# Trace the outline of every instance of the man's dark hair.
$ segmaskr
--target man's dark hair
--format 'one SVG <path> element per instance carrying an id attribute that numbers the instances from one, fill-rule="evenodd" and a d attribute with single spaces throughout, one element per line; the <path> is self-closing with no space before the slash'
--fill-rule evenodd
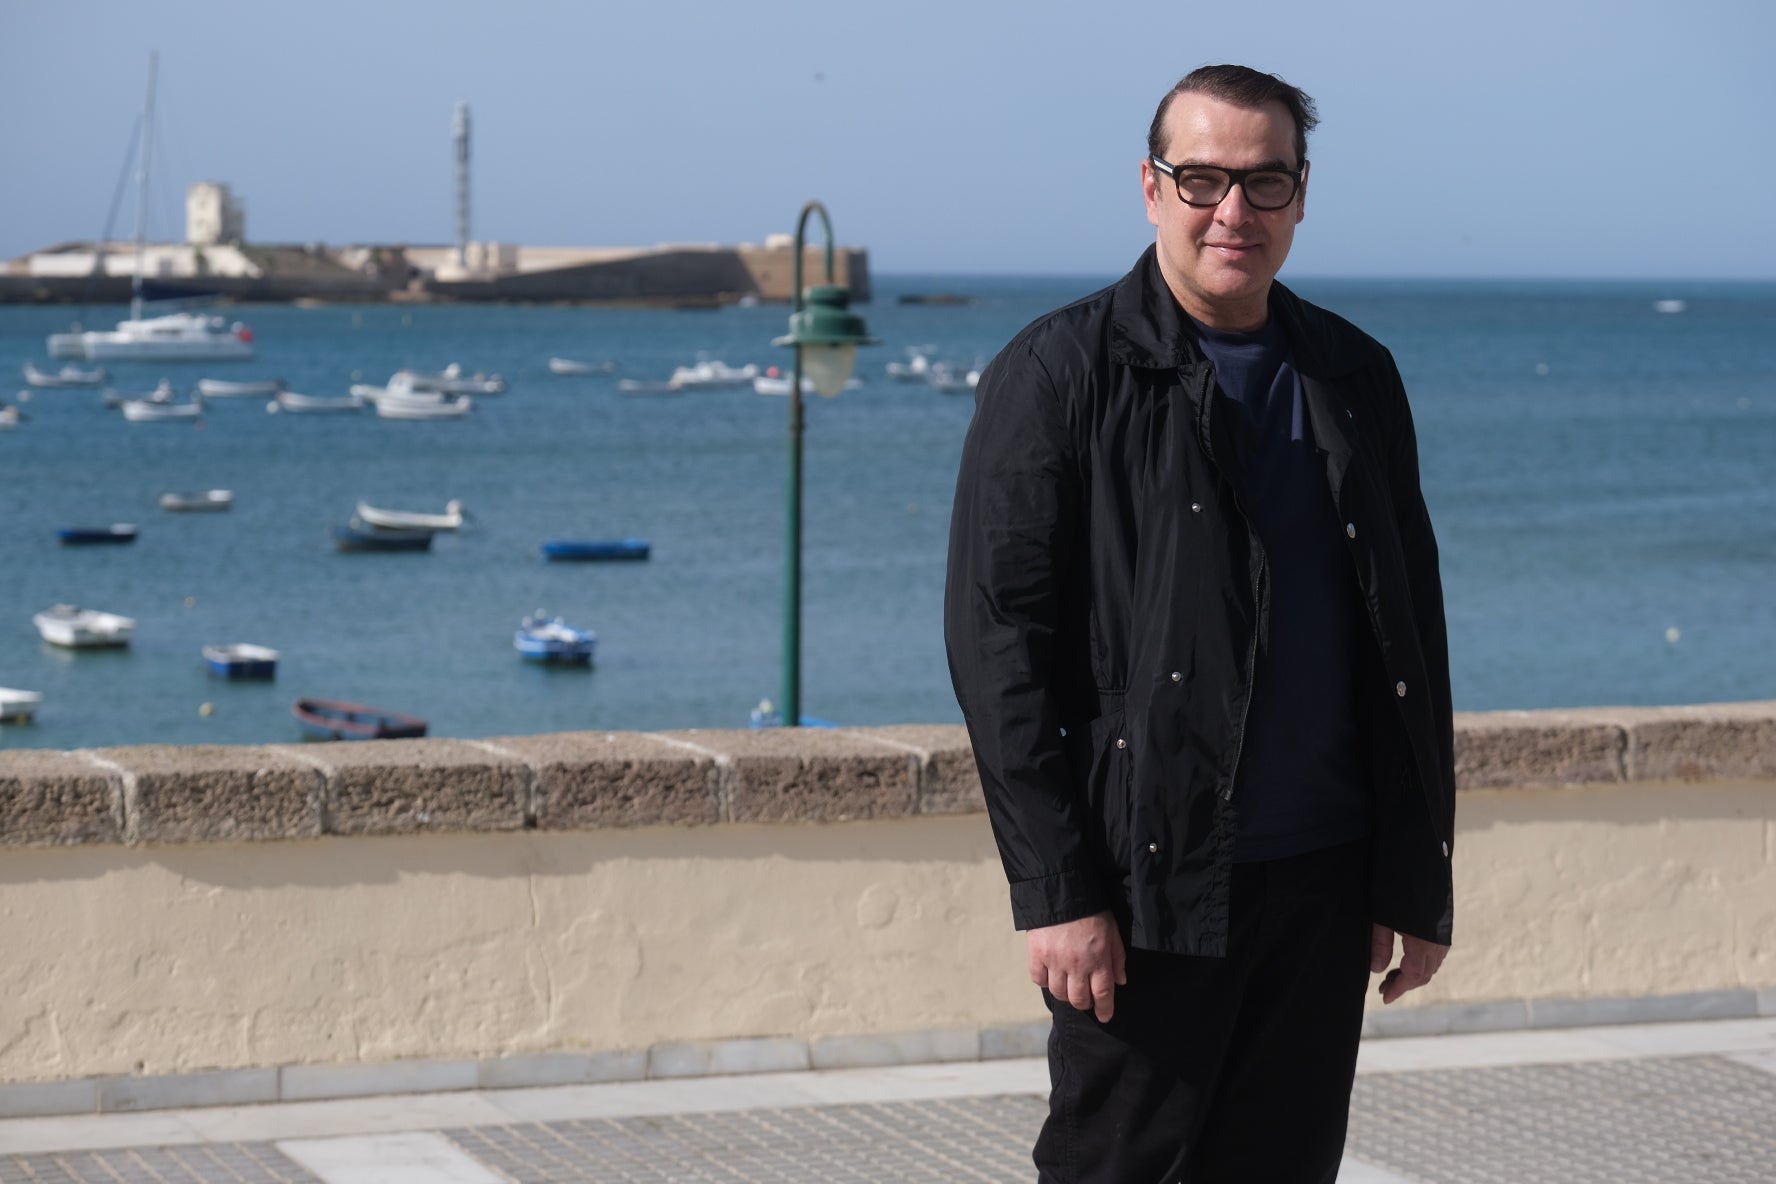
<path id="1" fill-rule="evenodd" d="M 1148 138 L 1149 153 L 1164 158 L 1164 121 L 1170 106 L 1177 95 L 1197 93 L 1243 108 L 1256 109 L 1273 100 L 1283 103 L 1293 119 L 1296 129 L 1295 144 L 1298 168 L 1305 159 L 1307 135 L 1319 122 L 1314 102 L 1310 96 L 1276 76 L 1238 65 L 1225 64 L 1200 67 L 1181 79 L 1162 99 L 1151 123 Z"/>

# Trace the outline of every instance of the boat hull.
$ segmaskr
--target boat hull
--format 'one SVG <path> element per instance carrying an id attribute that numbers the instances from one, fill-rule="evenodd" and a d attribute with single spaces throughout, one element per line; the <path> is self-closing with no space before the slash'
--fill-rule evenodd
<path id="1" fill-rule="evenodd" d="M 213 676 L 235 679 L 275 679 L 278 656 L 277 651 L 262 646 L 246 645 L 226 645 L 222 646 L 205 646 L 202 651 L 207 668 Z"/>
<path id="2" fill-rule="evenodd" d="M 63 611 L 53 609 L 35 615 L 32 622 L 45 642 L 68 648 L 120 648 L 130 645 L 136 621 L 114 614 L 74 609 Z"/>
<path id="3" fill-rule="evenodd" d="M 249 360 L 255 355 L 252 344 L 231 336 L 208 341 L 189 339 L 159 341 L 140 339 L 118 332 L 91 332 L 50 335 L 47 350 L 55 358 L 103 361 L 174 361 Z"/>
<path id="4" fill-rule="evenodd" d="M 0 688 L 0 723 L 27 723 L 32 720 L 42 701 L 42 693 L 8 688 Z"/>
<path id="5" fill-rule="evenodd" d="M 134 525 L 117 524 L 107 527 L 80 527 L 59 529 L 56 533 L 61 544 L 65 546 L 132 544 L 137 538 L 137 529 Z"/>
<path id="6" fill-rule="evenodd" d="M 636 561 L 649 559 L 652 545 L 646 540 L 625 539 L 621 540 L 549 540 L 542 545 L 544 557 L 551 561 Z"/>
<path id="7" fill-rule="evenodd" d="M 434 532 L 427 530 L 371 530 L 343 526 L 334 528 L 333 533 L 336 549 L 343 552 L 406 551 L 422 551 L 430 548 Z"/>
<path id="8" fill-rule="evenodd" d="M 213 490 L 201 492 L 183 493 L 172 492 L 161 494 L 159 504 L 164 511 L 174 512 L 210 513 L 228 511 L 232 506 L 232 492 L 225 490 Z"/>
<path id="9" fill-rule="evenodd" d="M 308 739 L 342 741 L 424 737 L 428 729 L 427 720 L 362 704 L 302 697 L 292 706 L 292 713 Z"/>

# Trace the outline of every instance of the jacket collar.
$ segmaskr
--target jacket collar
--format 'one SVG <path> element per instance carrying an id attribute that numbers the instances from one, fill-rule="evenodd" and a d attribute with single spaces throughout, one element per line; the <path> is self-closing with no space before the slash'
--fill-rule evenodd
<path id="1" fill-rule="evenodd" d="M 1165 281 L 1158 265 L 1156 246 L 1149 246 L 1128 274 L 1112 287 L 1110 355 L 1114 363 L 1147 369 L 1177 369 L 1203 360 L 1185 315 Z M 1308 305 L 1282 284 L 1273 280 L 1268 299 L 1270 315 L 1280 324 L 1301 373 L 1331 380 L 1358 368 L 1362 360 L 1325 331 L 1320 318 L 1307 316 Z"/>

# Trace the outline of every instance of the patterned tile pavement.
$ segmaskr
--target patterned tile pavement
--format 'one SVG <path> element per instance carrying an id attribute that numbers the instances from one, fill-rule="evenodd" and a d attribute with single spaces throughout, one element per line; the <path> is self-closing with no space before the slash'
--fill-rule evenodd
<path id="1" fill-rule="evenodd" d="M 945 1184 L 1030 1180 L 1029 1148 L 1045 1107 L 1038 1094 L 996 1094 L 853 1104 L 818 1104 L 433 1127 L 470 1161 L 467 1174 L 416 1162 L 318 1177 L 281 1152 L 276 1141 L 198 1142 L 187 1145 L 0 1155 L 0 1184 L 360 1184 L 458 1184 L 467 1180 L 522 1184 L 848 1184 L 855 1181 Z M 1418 1184 L 1769 1184 L 1776 1180 L 1776 1069 L 1765 1052 L 1746 1055 L 1639 1055 L 1579 1062 L 1409 1069 L 1363 1073 L 1357 1080 L 1348 1150 L 1350 1178 Z"/>

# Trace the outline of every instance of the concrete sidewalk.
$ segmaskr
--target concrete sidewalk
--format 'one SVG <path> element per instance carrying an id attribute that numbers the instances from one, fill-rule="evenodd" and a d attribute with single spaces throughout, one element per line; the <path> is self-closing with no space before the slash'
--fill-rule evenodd
<path id="1" fill-rule="evenodd" d="M 1038 1059 L 392 1097 L 143 1113 L 0 1120 L 0 1184 L 182 1182 L 189 1184 L 464 1184 L 691 1181 L 809 1184 L 1031 1180 L 1029 1149 L 1045 1109 L 1046 1068 Z M 1605 1184 L 1769 1184 L 1776 1179 L 1776 1018 L 1365 1041 L 1362 1050 L 1343 1180 L 1348 1184 Z"/>

